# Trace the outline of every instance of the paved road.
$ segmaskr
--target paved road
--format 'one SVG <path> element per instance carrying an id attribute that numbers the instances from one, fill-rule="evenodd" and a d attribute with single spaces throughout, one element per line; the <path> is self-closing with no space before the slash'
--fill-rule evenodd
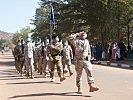
<path id="1" fill-rule="evenodd" d="M 60 84 L 59 79 L 57 76 L 56 79 L 54 83 L 51 83 L 49 78 L 44 78 L 40 75 L 36 73 L 35 78 L 33 79 L 26 79 L 25 77 L 21 77 L 15 72 L 14 65 L 14 60 L 12 56 L 13 55 L 0 55 L 0 100 L 69 100 L 118 100 L 132 100 L 133 96 L 133 70 L 123 69 L 110 67 L 108 66 L 94 65 L 93 67 L 93 71 L 96 83 L 100 88 L 100 90 L 96 92 L 92 93 L 89 92 L 89 88 L 87 84 L 86 79 L 85 73 L 83 73 L 83 84 L 82 88 L 83 90 L 83 94 L 77 94 L 77 89 L 75 85 L 75 73 L 74 68 L 73 66 L 74 75 L 70 77 L 68 77 L 65 81 Z"/>

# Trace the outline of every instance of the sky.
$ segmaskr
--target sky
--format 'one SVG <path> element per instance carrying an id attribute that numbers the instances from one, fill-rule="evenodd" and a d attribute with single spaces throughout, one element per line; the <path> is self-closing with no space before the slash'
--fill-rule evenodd
<path id="1" fill-rule="evenodd" d="M 19 30 L 26 27 L 27 26 L 31 26 L 29 27 L 34 28 L 34 26 L 29 23 L 31 23 L 33 22 L 29 19 L 34 19 L 35 11 L 38 6 L 39 6 L 38 3 L 41 0 L 1 0 L 0 3 L 0 30 L 5 32 L 14 33 L 18 31 L 21 31 Z"/>

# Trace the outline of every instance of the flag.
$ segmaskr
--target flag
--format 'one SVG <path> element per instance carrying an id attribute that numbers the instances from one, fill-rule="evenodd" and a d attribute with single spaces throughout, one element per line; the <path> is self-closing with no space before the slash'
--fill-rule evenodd
<path id="1" fill-rule="evenodd" d="M 50 20 L 52 28 L 53 30 L 55 27 L 55 21 L 54 16 L 54 12 L 52 4 L 50 4 Z"/>

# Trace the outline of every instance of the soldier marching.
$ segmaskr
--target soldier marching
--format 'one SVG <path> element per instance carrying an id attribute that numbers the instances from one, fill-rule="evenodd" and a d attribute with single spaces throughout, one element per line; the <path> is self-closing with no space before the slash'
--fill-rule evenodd
<path id="1" fill-rule="evenodd" d="M 15 60 L 15 67 L 18 73 L 22 74 L 25 74 L 26 77 L 29 78 L 33 79 L 35 74 L 34 75 L 35 71 L 38 71 L 40 74 L 41 75 L 43 74 L 45 78 L 48 76 L 50 77 L 52 83 L 53 82 L 55 81 L 55 68 L 57 71 L 57 73 L 59 77 L 60 82 L 64 81 L 66 79 L 65 74 L 66 66 L 69 73 L 69 76 L 73 75 L 72 66 L 72 60 L 73 58 L 75 67 L 76 75 L 76 85 L 78 89 L 78 93 L 82 93 L 81 87 L 82 81 L 82 73 L 83 69 L 85 69 L 87 77 L 87 81 L 89 86 L 89 91 L 91 92 L 98 91 L 99 89 L 95 84 L 94 79 L 92 73 L 92 66 L 90 61 L 91 57 L 91 52 L 89 42 L 86 38 L 87 36 L 86 32 L 82 30 L 78 33 L 74 34 L 68 36 L 66 40 L 62 42 L 56 34 L 54 34 L 53 33 L 51 42 L 49 39 L 44 40 L 44 41 L 40 39 L 34 44 L 31 37 L 27 36 L 25 44 L 23 40 L 21 41 L 19 40 L 15 48 L 13 53 Z M 70 44 L 69 46 L 69 42 L 73 45 L 71 46 Z M 73 50 L 72 48 L 73 46 Z"/>
<path id="2" fill-rule="evenodd" d="M 65 72 L 65 68 L 67 64 L 67 69 L 68 69 L 70 77 L 72 75 L 73 75 L 71 68 L 71 61 L 73 58 L 73 52 L 71 46 L 69 45 L 67 40 L 65 40 L 63 44 L 62 57 L 63 73 L 64 76 Z"/>
<path id="3" fill-rule="evenodd" d="M 92 92 L 99 90 L 99 88 L 95 86 L 94 81 L 94 79 L 92 75 L 92 66 L 90 61 L 91 57 L 91 51 L 90 47 L 89 42 L 86 38 L 87 38 L 87 35 L 85 31 L 83 30 L 82 29 L 79 33 L 72 35 L 71 35 L 67 38 L 70 39 L 72 42 L 75 48 L 75 54 L 74 61 L 76 73 L 76 85 L 78 89 L 78 93 L 81 94 L 82 94 L 81 86 L 82 82 L 81 83 L 82 79 L 82 73 L 84 68 L 85 70 L 85 71 L 87 75 L 87 79 L 89 87 L 89 91 Z"/>

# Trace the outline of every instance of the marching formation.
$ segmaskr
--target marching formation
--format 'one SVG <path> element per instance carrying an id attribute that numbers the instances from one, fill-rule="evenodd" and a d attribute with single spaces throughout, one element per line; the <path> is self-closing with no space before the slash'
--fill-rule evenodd
<path id="1" fill-rule="evenodd" d="M 91 57 L 91 51 L 90 47 L 89 42 L 86 38 L 87 38 L 87 36 L 86 32 L 82 30 L 83 31 L 77 32 L 79 33 L 69 35 L 64 41 L 60 40 L 58 36 L 55 34 L 52 35 L 52 37 L 51 41 L 48 39 L 47 38 L 44 42 L 40 39 L 38 39 L 35 43 L 32 39 L 31 36 L 27 36 L 26 39 L 25 43 L 24 40 L 18 40 L 17 44 L 14 49 L 13 53 L 15 61 L 15 67 L 18 73 L 22 75 L 21 76 L 25 75 L 28 79 L 29 78 L 33 79 L 35 75 L 34 73 L 37 72 L 44 76 L 45 79 L 48 76 L 46 75 L 50 75 L 51 81 L 52 82 L 54 82 L 55 76 L 54 74 L 56 69 L 59 77 L 60 82 L 64 81 L 66 78 L 65 79 L 65 74 L 67 71 L 68 69 L 69 75 L 70 76 L 74 75 L 73 74 L 71 67 L 72 63 L 72 59 L 75 66 L 76 76 L 76 85 L 78 89 L 78 93 L 82 93 L 81 87 L 82 83 L 82 77 L 83 68 L 85 71 L 87 76 L 87 80 L 89 87 L 89 91 L 92 92 L 99 90 L 99 89 L 96 85 L 95 87 L 94 79 L 92 73 L 92 66 L 90 61 Z M 67 70 L 64 69 L 68 68 L 67 69 Z"/>

